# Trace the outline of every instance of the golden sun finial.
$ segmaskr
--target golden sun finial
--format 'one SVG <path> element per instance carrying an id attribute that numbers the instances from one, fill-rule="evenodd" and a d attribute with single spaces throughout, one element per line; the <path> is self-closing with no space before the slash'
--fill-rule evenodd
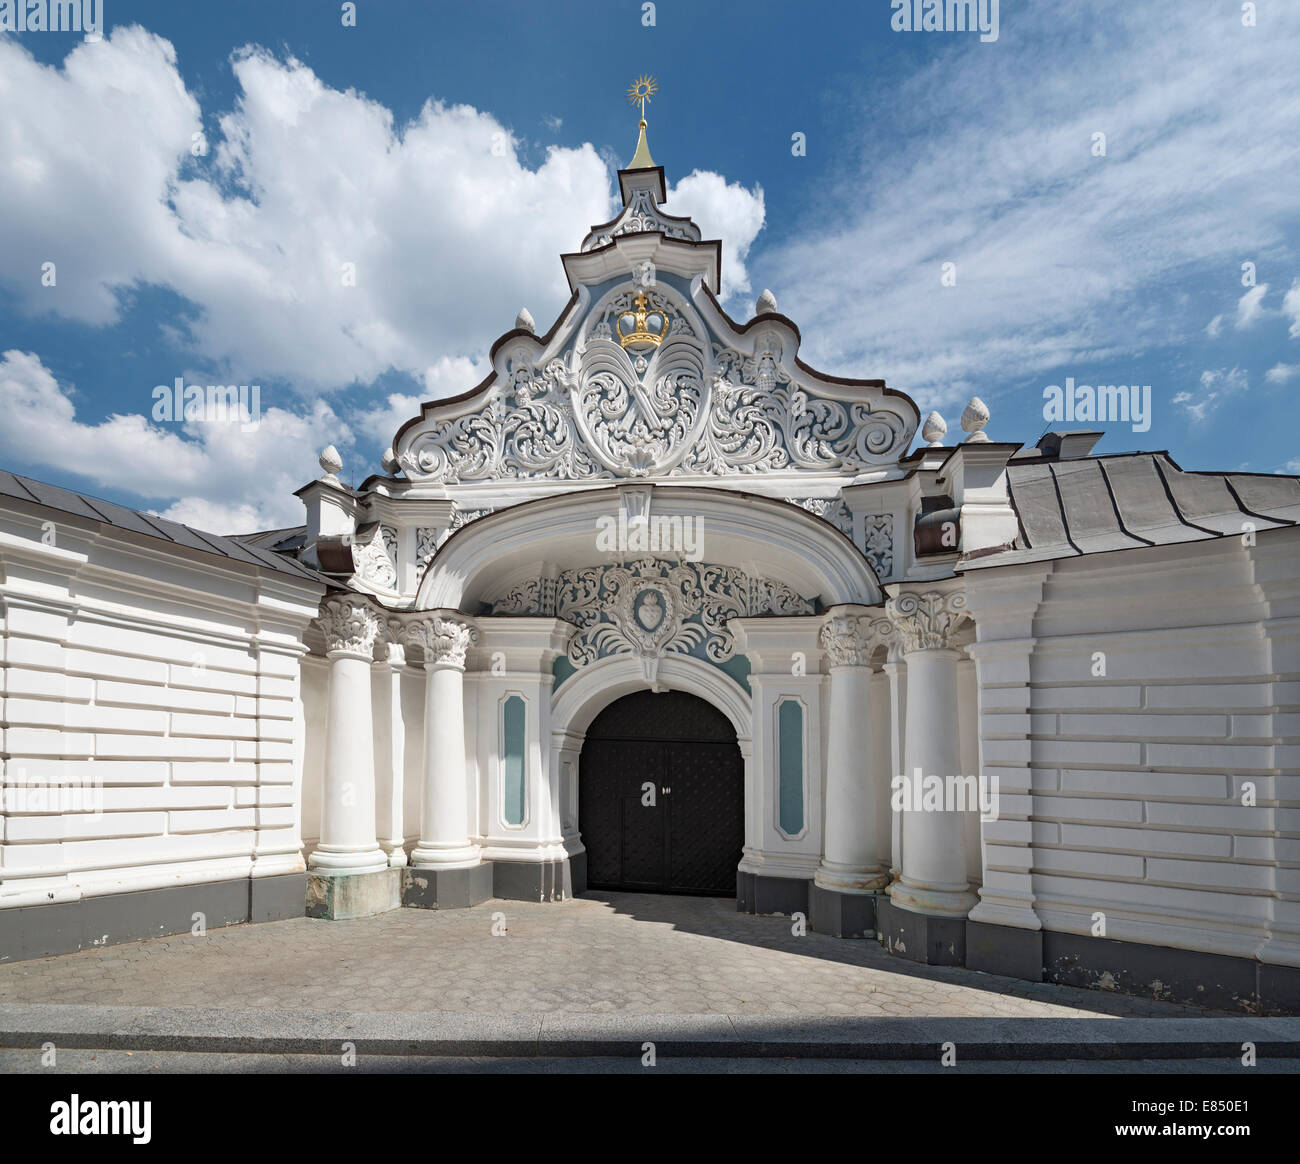
<path id="1" fill-rule="evenodd" d="M 655 164 L 650 155 L 646 138 L 647 123 L 645 117 L 645 106 L 659 90 L 656 78 L 646 74 L 635 79 L 627 89 L 627 98 L 630 105 L 640 105 L 640 116 L 638 145 L 633 159 L 629 166 L 630 169 L 654 168 Z"/>
<path id="2" fill-rule="evenodd" d="M 657 78 L 646 74 L 637 78 L 632 82 L 627 91 L 627 98 L 630 105 L 640 105 L 641 117 L 644 121 L 645 113 L 645 105 L 650 102 L 653 96 L 658 90 Z"/>

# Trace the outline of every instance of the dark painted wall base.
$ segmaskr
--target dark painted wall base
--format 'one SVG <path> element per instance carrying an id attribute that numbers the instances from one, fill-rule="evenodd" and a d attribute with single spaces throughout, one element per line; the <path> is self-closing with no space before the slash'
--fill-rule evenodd
<path id="1" fill-rule="evenodd" d="M 966 964 L 966 919 L 928 916 L 901 909 L 882 897 L 878 906 L 878 927 L 883 943 L 891 954 L 928 965 L 960 966 Z"/>
<path id="2" fill-rule="evenodd" d="M 543 862 L 521 862 L 500 860 L 492 862 L 493 878 L 493 896 L 499 899 L 544 902 L 565 900 L 574 896 L 571 862 L 567 858 L 559 861 Z"/>
<path id="3" fill-rule="evenodd" d="M 587 872 L 588 858 L 585 850 L 569 856 L 570 875 L 573 892 L 575 896 L 585 893 L 587 889 Z"/>
<path id="4" fill-rule="evenodd" d="M 282 920 L 303 915 L 307 874 L 300 873 L 262 878 L 250 878 L 250 907 L 248 921 L 254 923 Z"/>
<path id="5" fill-rule="evenodd" d="M 923 917 L 898 909 L 883 899 L 879 904 L 879 927 L 882 940 L 892 954 L 931 964 L 964 965 L 970 969 L 1032 981 L 1043 981 L 1244 1013 L 1271 1015 L 1300 1015 L 1300 968 L 1266 964 L 1253 959 L 1049 931 L 1032 931 L 977 922 Z M 952 962 L 953 951 L 964 948 L 963 960 Z M 963 931 L 958 941 L 956 926 Z"/>
<path id="6" fill-rule="evenodd" d="M 1251 1013 L 1270 1014 L 1300 1014 L 1300 968 L 1271 965 L 1251 959 L 1070 934 L 1044 932 L 1043 941 L 1045 978 L 1050 981 Z"/>
<path id="7" fill-rule="evenodd" d="M 468 908 L 493 898 L 494 875 L 492 862 L 484 862 L 470 868 L 450 870 L 438 870 L 407 867 L 402 870 L 401 906 L 431 909 Z"/>
<path id="8" fill-rule="evenodd" d="M 82 900 L 0 910 L 0 962 L 33 959 L 100 946 L 188 932 L 196 925 L 195 914 L 200 914 L 207 930 L 254 921 L 278 920 L 304 915 L 306 874 L 300 873 L 264 878 L 250 878 L 91 897 Z"/>
<path id="9" fill-rule="evenodd" d="M 1037 982 L 1044 978 L 1043 932 L 969 921 L 966 921 L 966 966 L 970 969 Z"/>
<path id="10" fill-rule="evenodd" d="M 582 853 L 573 853 L 569 860 L 569 879 L 573 884 L 573 896 L 577 897 L 586 892 L 586 849 L 582 849 Z"/>
<path id="11" fill-rule="evenodd" d="M 876 894 L 849 894 L 827 889 L 812 883 L 809 888 L 809 928 L 814 932 L 842 938 L 862 938 L 874 936 L 877 922 Z"/>
<path id="12" fill-rule="evenodd" d="M 744 913 L 790 915 L 796 912 L 807 913 L 809 906 L 809 889 L 812 884 L 810 880 L 787 878 L 767 877 L 745 872 L 737 872 L 737 910 Z"/>

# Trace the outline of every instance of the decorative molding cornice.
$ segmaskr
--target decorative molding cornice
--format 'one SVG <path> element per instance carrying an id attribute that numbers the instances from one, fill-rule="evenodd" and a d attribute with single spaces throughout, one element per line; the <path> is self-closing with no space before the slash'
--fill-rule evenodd
<path id="1" fill-rule="evenodd" d="M 918 651 L 952 649 L 954 633 L 969 619 L 965 593 L 959 590 L 912 591 L 906 590 L 898 593 L 886 601 L 886 613 L 893 622 L 901 639 L 905 654 Z"/>
<path id="2" fill-rule="evenodd" d="M 372 661 L 375 645 L 381 634 L 382 628 L 378 612 L 361 598 L 340 596 L 324 599 L 317 622 L 325 637 L 328 656 L 355 657 Z"/>

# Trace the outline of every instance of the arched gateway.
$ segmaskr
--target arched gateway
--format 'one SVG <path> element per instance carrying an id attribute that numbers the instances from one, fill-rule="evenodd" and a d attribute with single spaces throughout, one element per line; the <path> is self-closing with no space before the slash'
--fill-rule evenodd
<path id="1" fill-rule="evenodd" d="M 407 893 L 410 904 L 464 903 L 492 895 L 554 900 L 596 884 L 737 893 L 741 908 L 758 911 L 809 910 L 831 932 L 865 932 L 895 853 L 887 820 L 887 723 L 890 701 L 871 651 L 894 638 L 881 581 L 901 577 L 911 560 L 907 532 L 916 474 L 901 465 L 919 421 L 913 401 L 877 381 L 849 381 L 818 374 L 799 359 L 800 333 L 766 292 L 753 319 L 737 323 L 719 306 L 721 247 L 689 220 L 664 214 L 665 176 L 644 151 L 619 177 L 624 209 L 562 258 L 573 296 L 547 334 L 538 335 L 527 311 L 491 349 L 492 374 L 461 397 L 428 404 L 398 432 L 383 475 L 346 491 L 332 474 L 300 491 L 310 513 L 305 539 L 320 567 L 346 573 L 348 592 L 325 601 L 323 651 L 331 670 L 324 721 L 342 717 L 364 657 L 381 670 L 378 728 L 376 822 L 330 816 L 331 781 L 357 771 L 356 747 L 325 748 L 321 836 L 310 858 L 315 868 L 356 873 L 410 860 Z M 607 735 L 611 717 L 656 704 L 686 708 L 715 735 L 691 742 L 674 736 L 688 717 L 638 737 Z M 620 816 L 641 784 L 660 789 L 650 816 Z M 727 757 L 712 785 L 691 757 L 711 750 Z M 407 761 L 412 726 L 424 736 L 418 771 Z M 633 780 L 633 767 L 660 764 L 660 777 Z M 880 687 L 871 711 L 856 702 Z"/>
<path id="2" fill-rule="evenodd" d="M 579 827 L 587 855 L 587 882 L 592 888 L 724 896 L 734 895 L 744 836 L 744 768 L 735 730 L 725 715 L 700 698 L 685 693 L 639 691 L 610 702 L 588 729 L 580 756 Z"/>

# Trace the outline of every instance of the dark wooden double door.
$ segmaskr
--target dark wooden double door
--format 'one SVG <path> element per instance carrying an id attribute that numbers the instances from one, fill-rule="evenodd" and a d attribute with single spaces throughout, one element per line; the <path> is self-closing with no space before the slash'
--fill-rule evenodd
<path id="1" fill-rule="evenodd" d="M 744 766 L 730 721 L 707 702 L 682 692 L 639 692 L 616 701 L 603 710 L 588 730 L 581 754 L 579 776 L 579 826 L 588 857 L 587 876 L 591 888 L 733 897 L 744 834 Z"/>

